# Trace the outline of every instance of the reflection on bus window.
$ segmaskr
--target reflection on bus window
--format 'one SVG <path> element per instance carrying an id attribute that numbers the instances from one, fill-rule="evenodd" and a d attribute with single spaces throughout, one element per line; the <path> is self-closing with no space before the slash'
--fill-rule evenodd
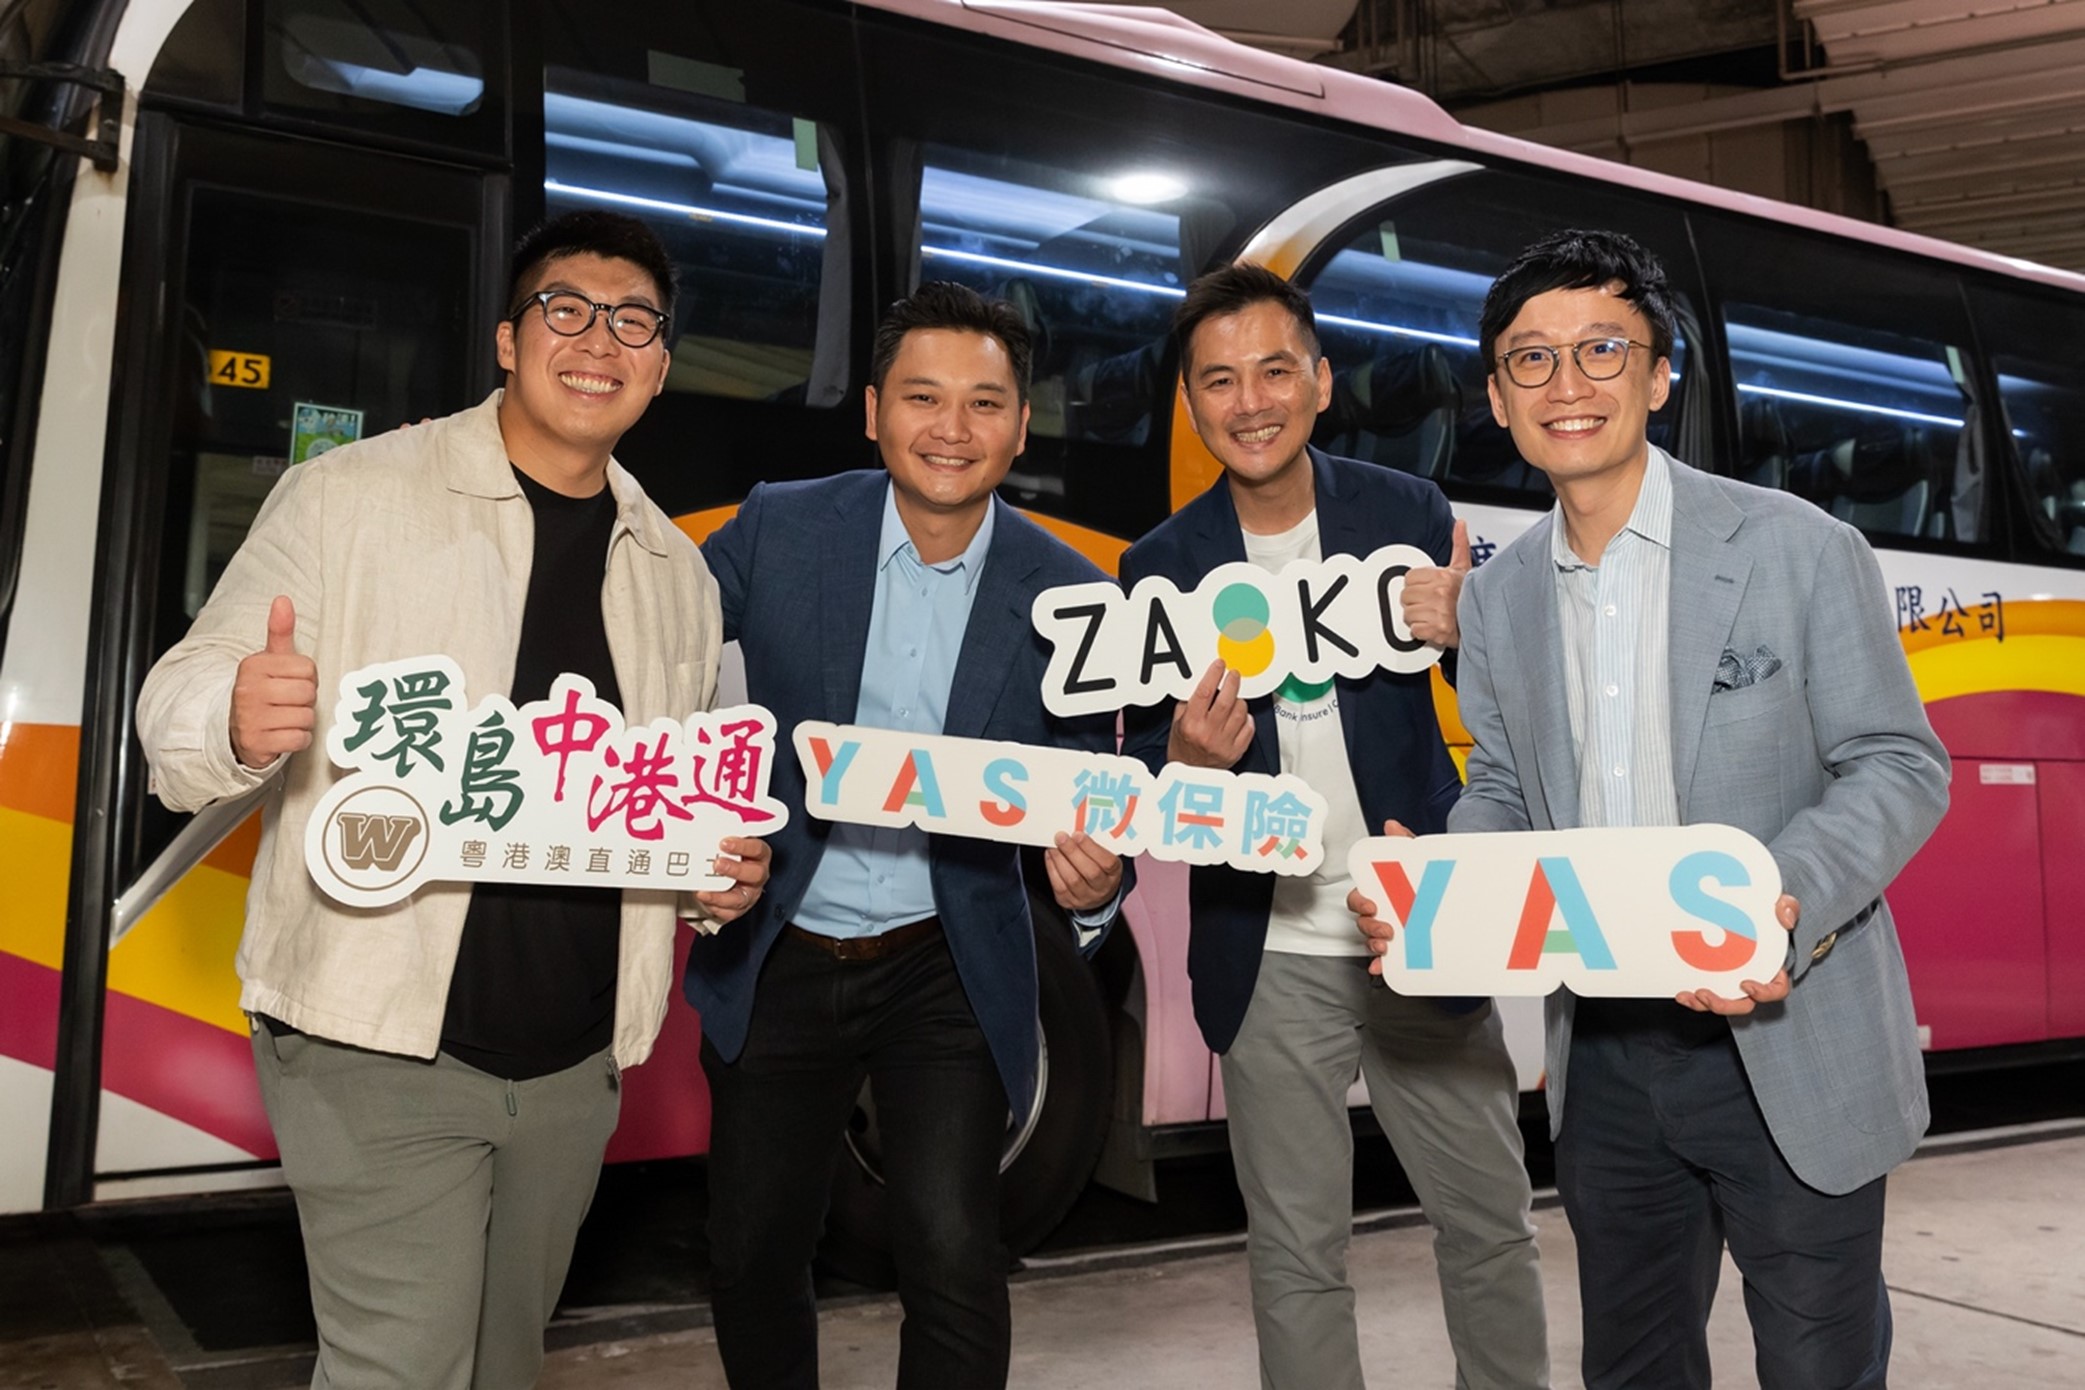
<path id="1" fill-rule="evenodd" d="M 1182 218 L 1194 216 L 1195 201 L 1186 188 L 1151 172 L 1139 180 L 1044 168 L 1009 158 L 978 156 L 940 146 L 926 146 L 921 177 L 920 279 L 950 279 L 1015 303 L 1035 333 L 1030 432 L 1034 437 L 1144 444 L 1170 383 L 1160 379 L 1170 322 L 1187 277 L 1182 260 Z M 1011 484 L 1026 491 L 1062 495 L 1063 479 L 1057 476 L 1021 476 L 1026 459 L 1017 462 Z"/>
<path id="2" fill-rule="evenodd" d="M 1494 489 L 1538 501 L 1551 495 L 1547 477 L 1524 462 L 1491 413 L 1476 333 L 1484 294 L 1520 247 L 1518 228 L 1489 247 L 1428 245 L 1388 220 L 1371 227 L 1332 256 L 1310 286 L 1321 342 L 1335 378 L 1332 404 L 1319 420 L 1314 442 L 1327 450 L 1438 481 Z M 1671 364 L 1673 388 L 1668 404 L 1648 423 L 1651 440 L 1669 449 L 1687 353 L 1684 338 L 1675 341 Z M 1465 220 L 1469 230 L 1483 225 L 1474 215 Z"/>
<path id="3" fill-rule="evenodd" d="M 2081 382 L 2075 363 L 2068 366 L 1999 353 L 1996 358 L 2000 399 L 2019 459 L 2024 468 L 2031 502 L 2056 547 L 2071 555 L 2085 556 L 2085 382 Z"/>
<path id="4" fill-rule="evenodd" d="M 282 66 L 294 82 L 314 90 L 452 116 L 467 115 L 478 107 L 485 89 L 477 54 L 436 32 L 414 32 L 418 25 L 393 26 L 384 21 L 385 4 L 350 4 L 343 0 L 292 0 L 280 7 L 278 39 Z"/>
<path id="5" fill-rule="evenodd" d="M 271 112 L 500 158 L 507 154 L 506 21 L 500 8 L 474 5 L 431 6 L 408 0 L 259 0 L 262 22 L 257 65 L 262 105 Z M 205 98 L 236 100 L 242 68 L 238 7 L 221 0 L 201 0 L 181 27 L 168 75 L 170 89 Z M 212 63 L 209 48 L 214 43 L 223 50 Z"/>
<path id="6" fill-rule="evenodd" d="M 682 60 L 672 83 L 639 84 L 551 67 L 545 77 L 546 204 L 552 215 L 583 207 L 618 209 L 650 222 L 681 269 L 682 287 L 675 314 L 668 390 L 800 404 L 832 405 L 847 389 L 844 238 L 828 237 L 841 191 L 828 139 L 816 123 L 695 90 L 685 68 L 713 69 Z M 821 299 L 832 299 L 834 322 L 821 326 Z M 702 83 L 715 92 L 728 83 Z"/>
<path id="7" fill-rule="evenodd" d="M 1739 407 L 1741 461 L 1738 474 L 1761 485 L 1786 488 L 1874 536 L 1977 540 L 1983 527 L 1982 474 L 1961 352 L 1942 343 L 1757 306 L 1733 304 L 1726 308 L 1726 325 Z"/>

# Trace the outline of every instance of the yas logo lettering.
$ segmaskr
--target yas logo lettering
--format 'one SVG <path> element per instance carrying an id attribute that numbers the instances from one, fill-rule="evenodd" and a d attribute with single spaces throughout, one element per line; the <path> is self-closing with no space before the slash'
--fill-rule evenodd
<path id="1" fill-rule="evenodd" d="M 1660 997 L 1702 987 L 1732 994 L 1741 980 L 1769 980 L 1781 964 L 1787 941 L 1771 912 L 1780 892 L 1778 868 L 1763 844 L 1731 826 L 1688 826 L 1364 839 L 1349 856 L 1350 873 L 1396 930 L 1384 962 L 1384 980 L 1400 992 L 1424 995 L 1543 995 L 1564 984 L 1583 996 Z"/>

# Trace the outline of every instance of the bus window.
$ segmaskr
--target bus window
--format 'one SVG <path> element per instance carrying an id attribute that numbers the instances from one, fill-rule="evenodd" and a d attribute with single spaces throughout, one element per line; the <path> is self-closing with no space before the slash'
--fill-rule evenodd
<path id="1" fill-rule="evenodd" d="M 2085 381 L 2081 381 L 2078 364 L 2085 355 L 2085 312 L 2051 297 L 2035 300 L 2014 293 L 1978 289 L 1971 294 L 1980 334 L 1995 369 L 2001 411 L 2033 519 L 2026 538 L 2031 548 L 2085 558 Z"/>
<path id="2" fill-rule="evenodd" d="M 626 212 L 651 222 L 682 271 L 667 389 L 746 399 L 833 405 L 848 383 L 844 331 L 828 331 L 828 361 L 819 362 L 821 291 L 830 266 L 838 305 L 846 306 L 844 238 L 832 239 L 829 212 L 842 192 L 831 136 L 813 121 L 745 104 L 737 70 L 687 59 L 654 65 L 658 80 L 643 85 L 554 66 L 545 71 L 545 195 L 551 215 L 591 206 Z"/>
<path id="3" fill-rule="evenodd" d="M 1731 471 L 1754 482 L 1791 491 L 1879 540 L 1982 541 L 1988 530 L 1982 499 L 1983 457 L 1959 288 L 1947 272 L 1883 252 L 1853 253 L 1783 231 L 1721 224 L 1704 228 L 1705 259 L 1717 278 L 1737 405 L 1738 447 Z"/>
<path id="4" fill-rule="evenodd" d="M 353 127 L 369 134 L 503 158 L 507 152 L 505 95 L 506 27 L 501 9 L 476 5 L 426 6 L 407 0 L 261 0 L 259 44 L 260 102 L 271 114 Z M 202 0 L 214 8 L 226 0 Z"/>
<path id="5" fill-rule="evenodd" d="M 1952 534 L 1957 467 L 1973 457 L 1973 433 L 1964 433 L 1970 402 L 1959 380 L 1960 353 L 1939 342 L 1835 323 L 1801 314 L 1730 303 L 1724 313 L 1738 402 L 1741 456 L 1758 470 L 1753 480 L 1791 490 L 1874 536 L 1940 537 Z M 1971 508 L 1963 519 L 1981 525 Z"/>
<path id="6" fill-rule="evenodd" d="M 1178 207 L 1142 205 L 1085 172 L 1051 168 L 1005 156 L 986 156 L 930 144 L 923 152 L 920 203 L 919 279 L 949 279 L 1013 301 L 1038 333 L 1030 428 L 1032 436 L 1143 444 L 1150 434 L 1154 401 L 1162 399 L 1164 343 L 1187 276 L 1182 263 L 1182 212 Z M 1023 473 L 1019 462 L 1010 481 L 1017 488 L 1062 493 L 1062 479 Z"/>
<path id="7" fill-rule="evenodd" d="M 1528 243 L 1567 225 L 1608 227 L 1635 235 L 1664 259 L 1676 288 L 1685 285 L 1692 265 L 1677 217 L 1574 192 L 1568 203 L 1534 180 L 1487 171 L 1431 185 L 1381 208 L 1318 263 L 1308 282 L 1324 351 L 1334 373 L 1333 405 L 1320 418 L 1314 441 L 1322 448 L 1441 482 L 1474 497 L 1542 504 L 1551 496 L 1547 478 L 1520 459 L 1509 436 L 1492 418 L 1477 337 L 1482 302 L 1491 282 Z M 1680 322 L 1671 360 L 1673 388 L 1666 404 L 1648 422 L 1651 440 L 1693 462 L 1676 431 L 1687 389 L 1686 366 L 1693 321 L 1683 289 L 1679 296 Z"/>

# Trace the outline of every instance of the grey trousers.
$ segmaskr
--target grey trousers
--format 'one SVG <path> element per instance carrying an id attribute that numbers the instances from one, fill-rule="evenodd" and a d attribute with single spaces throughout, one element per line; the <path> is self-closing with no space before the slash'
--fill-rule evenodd
<path id="1" fill-rule="evenodd" d="M 1367 1080 L 1371 1104 L 1431 1223 L 1447 1327 L 1463 1390 L 1524 1390 L 1548 1385 L 1546 1322 L 1517 1110 L 1516 1077 L 1493 1006 L 1454 1016 L 1430 1001 L 1396 995 L 1366 973 L 1366 957 L 1323 957 L 1268 952 L 1237 1039 L 1221 1061 L 1233 1156 L 1249 1219 L 1247 1249 L 1264 1390 L 1359 1390 L 1364 1385 L 1346 1256 L 1352 1224 L 1352 1135 L 1345 1098 L 1358 1070 Z"/>
<path id="2" fill-rule="evenodd" d="M 578 1228 L 592 1199 L 605 1146 L 619 1118 L 620 1076 L 607 1053 L 547 1077 L 509 1083 L 443 1055 L 432 1063 L 351 1048 L 296 1033 L 278 1038 L 257 1025 L 252 1038 L 261 1090 L 302 1226 L 320 1345 L 312 1390 L 526 1390 L 537 1381 L 543 1358 L 543 1333 L 563 1284 Z"/>

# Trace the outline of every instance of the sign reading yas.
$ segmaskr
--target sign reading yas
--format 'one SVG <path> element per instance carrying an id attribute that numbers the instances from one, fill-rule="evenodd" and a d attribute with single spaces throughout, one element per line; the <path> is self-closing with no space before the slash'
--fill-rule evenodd
<path id="1" fill-rule="evenodd" d="M 1328 809 L 1322 797 L 1294 775 L 1243 774 L 1172 764 L 1155 776 L 1137 759 L 1081 750 L 803 721 L 792 734 L 806 780 L 806 811 L 819 819 L 879 826 L 917 826 L 929 832 L 1048 847 L 1058 833 L 1085 833 L 1116 855 L 1142 854 L 1192 864 L 1226 864 L 1251 871 L 1296 875 L 1313 873 L 1323 860 L 1322 832 Z"/>
<path id="2" fill-rule="evenodd" d="M 1073 716 L 1186 697 L 1217 656 L 1241 676 L 1241 695 L 1250 698 L 1276 690 L 1290 675 L 1314 684 L 1337 676 L 1360 677 L 1379 669 L 1414 673 L 1439 661 L 1441 650 L 1414 637 L 1404 621 L 1401 602 L 1405 575 L 1412 569 L 1433 567 L 1433 559 L 1417 547 L 1393 544 L 1362 558 L 1347 555 L 1293 562 L 1277 574 L 1243 561 L 1218 566 L 1188 594 L 1160 575 L 1145 578 L 1128 594 L 1105 582 L 1055 587 L 1038 593 L 1031 610 L 1032 625 L 1055 647 L 1043 679 L 1043 703 L 1056 714 Z"/>
<path id="3" fill-rule="evenodd" d="M 1355 883 L 1398 930 L 1383 961 L 1383 979 L 1401 994 L 1544 996 L 1562 984 L 1585 996 L 1664 997 L 1701 987 L 1734 996 L 1741 980 L 1769 981 L 1783 964 L 1789 937 L 1772 915 L 1781 890 L 1777 865 L 1761 842 L 1731 826 L 1704 824 L 1694 826 L 1369 838 L 1356 844 L 1348 861 Z"/>

